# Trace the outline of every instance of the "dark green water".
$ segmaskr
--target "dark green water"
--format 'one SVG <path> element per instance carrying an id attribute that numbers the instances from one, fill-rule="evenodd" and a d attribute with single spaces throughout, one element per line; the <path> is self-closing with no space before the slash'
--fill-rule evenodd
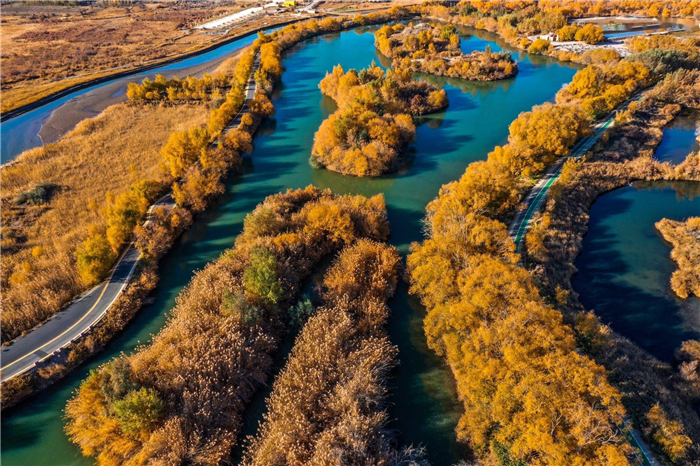
<path id="1" fill-rule="evenodd" d="M 582 253 L 575 263 L 578 272 L 573 281 L 573 286 L 584 306 L 591 309 L 616 331 L 632 340 L 657 358 L 669 362 L 673 360 L 673 352 L 684 340 L 700 338 L 700 301 L 696 297 L 681 301 L 671 290 L 669 280 L 677 265 L 670 258 L 670 249 L 653 225 L 663 218 L 678 220 L 700 215 L 700 183 L 684 182 L 657 182 L 653 183 L 638 183 L 633 186 L 615 190 L 600 197 L 591 207 L 589 229 L 583 241 Z"/>
<path id="2" fill-rule="evenodd" d="M 697 139 L 700 134 L 700 113 L 695 112 L 690 114 L 677 117 L 663 132 L 663 137 L 661 142 L 655 152 L 654 157 L 663 162 L 669 162 L 675 165 L 682 163 L 691 152 L 700 150 L 700 144 Z"/>
<path id="3" fill-rule="evenodd" d="M 71 465 L 90 464 L 68 440 L 63 432 L 62 415 L 66 402 L 88 372 L 121 352 L 129 352 L 162 327 L 178 293 L 195 272 L 230 247 L 241 229 L 244 216 L 267 196 L 288 189 L 314 184 L 338 193 L 385 194 L 392 231 L 390 241 L 405 255 L 411 242 L 421 240 L 421 221 L 426 204 L 436 196 L 441 185 L 458 178 L 470 162 L 483 159 L 494 146 L 505 141 L 508 125 L 521 112 L 553 98 L 556 92 L 573 77 L 575 68 L 541 57 L 518 56 L 521 73 L 514 79 L 497 83 L 467 83 L 462 81 L 434 80 L 447 89 L 451 105 L 445 113 L 426 117 L 417 131 L 417 140 L 412 149 L 413 163 L 408 171 L 380 179 L 356 179 L 310 168 L 308 161 L 315 131 L 335 106 L 321 95 L 317 84 L 335 64 L 359 68 L 381 59 L 374 50 L 372 33 L 352 31 L 323 37 L 298 45 L 284 54 L 284 65 L 287 69 L 274 97 L 278 115 L 258 133 L 253 154 L 246 161 L 244 173 L 232 181 L 226 193 L 203 215 L 163 261 L 161 268 L 161 286 L 155 294 L 156 303 L 143 309 L 124 333 L 113 340 L 104 353 L 69 377 L 3 416 L 2 423 L 2 465 Z M 399 431 L 402 442 L 425 446 L 433 465 L 451 465 L 466 453 L 455 441 L 454 430 L 460 411 L 449 372 L 426 346 L 422 326 L 423 310 L 415 299 L 408 297 L 406 285 L 402 285 L 391 303 L 392 313 L 389 330 L 392 341 L 399 346 L 401 365 L 392 383 L 392 427 Z M 484 49 L 489 43 L 495 51 L 501 48 L 490 35 L 479 33 L 464 40 L 464 50 Z"/>

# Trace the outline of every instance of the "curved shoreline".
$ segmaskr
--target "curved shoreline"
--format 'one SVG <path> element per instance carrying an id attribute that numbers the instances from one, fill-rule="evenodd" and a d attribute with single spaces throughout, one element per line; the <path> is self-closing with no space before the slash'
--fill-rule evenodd
<path id="1" fill-rule="evenodd" d="M 5 122 L 67 96 L 75 92 L 132 75 L 155 69 L 175 63 L 207 53 L 234 42 L 258 33 L 295 23 L 309 18 L 303 17 L 292 20 L 254 29 L 245 33 L 225 39 L 221 41 L 196 51 L 165 59 L 165 60 L 119 72 L 70 86 L 38 100 L 9 111 L 0 114 L 0 122 Z"/>

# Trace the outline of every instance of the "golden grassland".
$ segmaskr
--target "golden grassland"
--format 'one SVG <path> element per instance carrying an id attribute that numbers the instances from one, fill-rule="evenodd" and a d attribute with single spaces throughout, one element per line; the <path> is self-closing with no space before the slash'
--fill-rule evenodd
<path id="1" fill-rule="evenodd" d="M 162 158 L 158 153 L 172 132 L 205 122 L 208 111 L 204 105 L 134 107 L 123 103 L 109 108 L 97 118 L 83 121 L 71 132 L 57 142 L 25 152 L 16 161 L 2 167 L 2 270 L 0 278 L 2 289 L 2 340 L 15 337 L 48 317 L 84 288 L 76 271 L 74 250 L 87 234 L 90 225 L 99 220 L 108 202 L 109 193 L 116 194 L 127 190 L 134 179 L 157 176 Z M 26 193 L 36 193 L 43 186 L 45 191 L 41 200 L 21 202 Z"/>

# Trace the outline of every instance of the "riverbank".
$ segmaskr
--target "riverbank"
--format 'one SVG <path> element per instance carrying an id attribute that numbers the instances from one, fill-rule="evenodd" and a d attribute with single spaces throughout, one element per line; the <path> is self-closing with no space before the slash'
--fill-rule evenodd
<path id="1" fill-rule="evenodd" d="M 0 122 L 6 122 L 25 113 L 60 99 L 78 91 L 121 78 L 145 72 L 201 55 L 215 50 L 231 43 L 256 34 L 261 31 L 266 31 L 298 22 L 308 18 L 285 19 L 285 20 L 262 26 L 258 26 L 226 38 L 200 49 L 143 65 L 98 76 L 86 76 L 85 80 L 72 84 L 46 95 L 36 94 L 36 100 L 0 114 Z M 105 105 L 100 111 L 109 106 Z M 107 98 L 103 94 L 101 98 Z"/>
<path id="2" fill-rule="evenodd" d="M 159 168 L 165 167 L 170 173 L 161 172 L 154 175 L 152 165 L 149 172 L 140 171 L 140 181 L 134 180 L 127 194 L 123 189 L 114 203 L 107 194 L 108 206 L 104 208 L 107 217 L 117 215 L 116 227 L 127 230 L 117 234 L 125 237 L 122 242 L 134 236 L 136 245 L 154 274 L 158 259 L 164 255 L 182 231 L 191 225 L 193 215 L 205 209 L 208 204 L 223 189 L 222 182 L 231 170 L 240 165 L 242 152 L 250 150 L 250 143 L 261 121 L 275 111 L 262 91 L 259 95 L 256 82 L 251 80 L 259 65 L 258 54 L 261 47 L 258 43 L 230 72 L 235 78 L 224 102 L 215 112 L 222 126 L 217 130 L 210 117 L 208 127 L 213 133 L 206 135 L 201 151 L 206 160 L 181 161 L 188 169 L 186 173 L 174 173 L 168 159 L 161 160 L 175 135 L 202 133 L 202 124 L 194 124 L 184 131 L 171 134 L 167 144 L 157 144 L 164 149 L 156 153 Z M 116 313 L 119 322 L 108 322 L 108 331 L 101 332 L 100 322 L 94 328 L 91 324 L 80 336 L 88 335 L 89 341 L 70 339 L 66 346 L 59 348 L 62 358 L 44 360 L 16 378 L 4 381 L 12 388 L 3 390 L 3 406 L 11 406 L 23 398 L 49 385 L 66 374 L 86 358 L 102 348 L 111 335 L 121 330 L 139 308 L 142 300 L 155 286 L 157 280 L 150 276 L 143 287 L 136 287 L 137 296 L 126 296 L 127 306 L 121 313 L 120 289 L 116 297 L 117 306 L 110 312 L 114 300 L 109 301 L 101 314 L 111 317 Z M 92 219 L 88 236 L 73 237 L 74 242 L 84 238 L 78 247 L 72 246 L 76 258 L 67 253 L 59 257 L 65 262 L 62 269 L 78 269 L 68 271 L 71 276 L 63 279 L 74 286 L 86 286 L 85 271 L 91 271 L 92 281 L 102 278 L 98 269 L 108 267 L 113 260 L 103 250 L 119 251 L 119 244 L 113 244 L 114 226 L 102 225 L 105 219 Z M 135 207 L 132 197 L 154 189 L 161 190 L 172 182 L 172 195 L 178 205 L 166 211 L 158 209 L 155 216 L 142 227 L 123 225 L 133 218 L 120 218 L 123 211 L 142 209 L 149 197 L 139 198 Z M 90 133 L 100 127 L 100 121 L 89 120 L 75 134 Z M 57 302 L 42 303 L 45 312 L 56 308 Z M 146 105 L 145 111 L 164 111 L 170 109 Z M 99 305 L 103 297 L 103 291 L 89 310 L 88 314 Z M 208 137 L 220 139 L 220 145 L 210 144 Z M 16 285 L 12 275 L 4 285 Z M 35 246 L 31 251 L 35 259 L 40 256 Z M 82 304 L 76 303 L 74 312 L 81 312 Z M 113 140 L 130 142 L 128 138 L 116 138 Z M 122 169 L 136 170 L 136 164 Z M 5 170 L 22 168 L 15 164 Z M 134 278 L 126 276 L 126 286 Z M 134 110 L 129 106 L 121 106 L 127 110 Z M 78 279 L 78 271 L 82 280 Z"/>
<path id="3" fill-rule="evenodd" d="M 109 72 L 96 76 L 85 76 L 75 83 L 70 83 L 60 89 L 51 91 L 47 94 L 38 93 L 33 96 L 36 100 L 4 112 L 0 114 L 0 122 L 4 122 L 67 96 L 78 91 L 121 78 L 145 72 L 168 65 L 177 63 L 186 59 L 193 58 L 212 51 L 229 44 L 254 35 L 261 31 L 266 31 L 302 21 L 309 18 L 294 18 L 292 19 L 285 19 L 267 25 L 256 26 L 251 29 L 242 31 L 194 51 L 136 66 L 123 70 Z M 107 98 L 104 94 L 101 98 Z M 107 104 L 102 110 L 108 106 Z"/>
<path id="4" fill-rule="evenodd" d="M 566 319 L 576 330 L 585 350 L 610 372 L 611 380 L 622 395 L 624 405 L 634 424 L 661 456 L 676 457 L 677 464 L 693 464 L 700 454 L 696 446 L 700 437 L 700 420 L 693 406 L 696 401 L 695 388 L 675 375 L 671 366 L 660 362 L 631 341 L 616 333 L 583 307 L 571 284 L 575 272 L 574 261 L 580 252 L 583 238 L 587 230 L 591 205 L 600 195 L 627 185 L 635 180 L 687 180 L 700 181 L 700 156 L 690 156 L 682 165 L 674 166 L 654 160 L 652 155 L 661 140 L 663 127 L 667 126 L 680 111 L 681 106 L 655 100 L 656 90 L 646 91 L 646 96 L 618 118 L 618 125 L 592 149 L 583 161 L 572 163 L 554 190 L 546 209 L 527 238 L 525 261 L 537 279 L 543 293 L 560 305 Z M 682 457 L 670 452 L 668 443 L 659 443 L 656 432 L 664 427 L 663 422 L 676 422 L 681 426 L 678 438 L 669 438 L 668 442 L 680 441 L 681 435 L 687 435 L 695 444 L 684 448 Z M 649 415 L 650 411 L 657 403 L 662 411 L 663 417 Z"/>

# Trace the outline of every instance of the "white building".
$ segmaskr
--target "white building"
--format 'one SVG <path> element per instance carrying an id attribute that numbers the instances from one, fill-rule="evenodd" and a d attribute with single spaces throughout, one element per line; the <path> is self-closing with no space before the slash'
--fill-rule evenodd
<path id="1" fill-rule="evenodd" d="M 261 7 L 254 7 L 211 21 L 195 27 L 195 29 L 218 29 L 230 26 L 234 24 L 260 16 L 265 13 L 266 9 L 272 8 L 276 9 L 283 0 L 273 0 L 273 2 L 266 4 Z"/>

